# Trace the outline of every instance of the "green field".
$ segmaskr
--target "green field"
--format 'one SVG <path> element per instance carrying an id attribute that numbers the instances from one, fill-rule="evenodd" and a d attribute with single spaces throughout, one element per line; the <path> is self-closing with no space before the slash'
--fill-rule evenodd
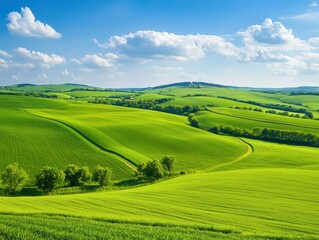
<path id="1" fill-rule="evenodd" d="M 304 132 L 319 135 L 319 120 L 296 118 L 265 113 L 266 108 L 215 97 L 222 96 L 248 101 L 277 104 L 301 104 L 316 115 L 317 96 L 290 96 L 289 92 L 268 93 L 213 86 L 196 88 L 185 86 L 173 86 L 128 92 L 138 100 L 149 100 L 165 98 L 173 99 L 160 105 L 183 107 L 187 105 L 199 105 L 205 108 L 195 113 L 200 128 L 190 127 L 186 115 L 178 115 L 150 110 L 89 103 L 84 102 L 95 97 L 107 98 L 116 95 L 126 97 L 127 91 L 69 91 L 71 86 L 23 86 L 19 91 L 31 88 L 35 91 L 53 90 L 60 94 L 80 98 L 81 102 L 71 99 L 52 99 L 5 95 L 5 90 L 0 96 L 0 172 L 10 163 L 17 162 L 32 176 L 46 165 L 64 168 L 70 163 L 92 168 L 98 165 L 107 166 L 113 171 L 113 180 L 130 182 L 134 177 L 134 171 L 139 164 L 161 158 L 165 155 L 176 156 L 175 176 L 151 183 L 92 192 L 61 195 L 37 196 L 22 196 L 16 197 L 0 196 L 0 236 L 4 239 L 239 239 L 277 239 L 319 239 L 319 148 L 284 144 L 214 134 L 206 131 L 217 125 L 226 125 L 241 129 L 266 128 Z M 263 112 L 233 108 L 237 107 L 260 108 Z M 189 96 L 199 93 L 203 96 Z M 32 186 L 33 177 L 28 185 Z M 180 175 L 181 170 L 187 173 Z"/>

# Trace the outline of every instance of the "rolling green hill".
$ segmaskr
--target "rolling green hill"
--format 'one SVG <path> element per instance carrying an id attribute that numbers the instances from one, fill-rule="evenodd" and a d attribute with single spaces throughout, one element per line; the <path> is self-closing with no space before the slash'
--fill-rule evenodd
<path id="1" fill-rule="evenodd" d="M 186 115 L 178 115 L 143 109 L 86 103 L 89 99 L 115 97 L 121 99 L 127 92 L 72 91 L 64 90 L 59 86 L 37 86 L 38 91 L 56 89 L 60 94 L 81 98 L 64 100 L 5 95 L 4 90 L 0 97 L 0 171 L 10 162 L 18 162 L 29 174 L 34 175 L 42 166 L 47 165 L 63 168 L 69 163 L 93 167 L 99 164 L 112 168 L 115 181 L 132 179 L 136 165 L 173 154 L 177 159 L 175 172 L 186 171 L 187 175 L 181 175 L 133 188 L 100 191 L 90 193 L 29 197 L 0 197 L 0 235 L 5 239 L 203 239 L 281 239 L 319 239 L 319 194 L 319 148 L 275 143 L 213 134 L 207 131 L 213 126 L 222 124 L 244 129 L 252 129 L 256 127 L 305 132 L 319 135 L 319 121 L 264 113 L 271 109 L 233 100 L 215 97 L 220 96 L 261 103 L 284 104 L 299 107 L 304 106 L 316 116 L 317 96 L 299 95 L 291 96 L 289 92 L 258 92 L 211 85 L 179 84 L 130 92 L 135 97 L 131 101 L 170 98 L 174 99 L 161 104 L 167 106 L 171 105 L 180 107 L 196 105 L 205 106 L 195 114 L 201 129 L 189 126 Z M 263 112 L 243 110 L 249 108 L 261 108 Z M 35 88 L 35 86 L 19 86 L 27 88 Z"/>
<path id="2" fill-rule="evenodd" d="M 201 170 L 216 164 L 230 160 L 239 156 L 246 151 L 246 146 L 236 138 L 214 135 L 204 131 L 188 126 L 186 118 L 181 116 L 145 110 L 108 106 L 101 106 L 76 103 L 58 109 L 36 110 L 38 109 L 28 110 L 32 114 L 60 121 L 74 128 L 102 147 L 120 154 L 135 164 L 144 163 L 153 159 L 159 159 L 165 155 L 173 155 L 177 158 L 176 171 L 188 171 Z"/>

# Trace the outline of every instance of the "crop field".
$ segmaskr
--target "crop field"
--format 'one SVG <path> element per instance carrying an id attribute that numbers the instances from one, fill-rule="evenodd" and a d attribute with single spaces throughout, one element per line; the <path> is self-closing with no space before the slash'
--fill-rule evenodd
<path id="1" fill-rule="evenodd" d="M 198 118 L 201 127 L 207 130 L 217 125 L 227 125 L 236 127 L 244 129 L 265 128 L 281 129 L 295 131 L 300 131 L 319 134 L 319 121 L 315 120 L 303 119 L 291 117 L 277 115 L 265 113 L 257 113 L 253 111 L 232 109 L 226 108 L 209 108 L 208 107 L 209 111 L 201 111 L 196 114 Z"/>
<path id="2" fill-rule="evenodd" d="M 225 125 L 243 129 L 264 128 L 297 131 L 319 135 L 319 121 L 266 113 L 267 108 L 216 97 L 221 96 L 262 103 L 303 105 L 316 116 L 317 96 L 293 96 L 285 92 L 267 93 L 213 86 L 196 88 L 184 86 L 174 86 L 126 92 L 73 90 L 78 86 L 66 85 L 44 86 L 19 86 L 21 92 L 26 87 L 40 91 L 51 90 L 45 93 L 76 97 L 76 99 L 52 99 L 36 97 L 5 95 L 6 91 L 18 91 L 7 89 L 0 96 L 0 173 L 9 163 L 18 162 L 32 178 L 45 165 L 58 167 L 64 169 L 69 162 L 92 168 L 100 164 L 112 169 L 114 181 L 135 181 L 134 172 L 139 164 L 161 159 L 164 155 L 173 155 L 176 159 L 175 170 L 176 175 L 156 181 L 134 186 L 115 187 L 98 191 L 60 195 L 31 196 L 25 195 L 17 197 L 0 196 L 0 238 L 7 239 L 231 239 L 266 240 L 319 239 L 319 148 L 284 144 L 239 137 L 213 134 L 207 130 L 217 125 Z M 199 105 L 203 107 L 193 115 L 198 120 L 199 128 L 191 126 L 186 114 L 179 115 L 146 109 L 87 103 L 89 99 L 96 97 L 106 98 L 116 95 L 120 99 L 132 94 L 136 100 L 173 99 L 159 105 L 181 107 Z M 262 109 L 263 112 L 242 109 L 250 107 Z"/>
<path id="3" fill-rule="evenodd" d="M 82 104 L 78 103 L 69 105 L 62 108 L 50 110 L 39 110 L 35 109 L 27 111 L 36 115 L 60 121 L 71 126 L 79 131 L 90 139 L 106 149 L 119 153 L 126 158 L 135 164 L 144 163 L 153 159 L 159 159 L 167 154 L 176 156 L 177 160 L 176 171 L 191 171 L 204 169 L 213 165 L 230 160 L 239 156 L 246 151 L 246 145 L 236 138 L 213 135 L 207 132 L 190 127 L 184 117 L 177 116 L 169 114 L 145 110 L 125 108 L 110 106 L 101 106 Z"/>

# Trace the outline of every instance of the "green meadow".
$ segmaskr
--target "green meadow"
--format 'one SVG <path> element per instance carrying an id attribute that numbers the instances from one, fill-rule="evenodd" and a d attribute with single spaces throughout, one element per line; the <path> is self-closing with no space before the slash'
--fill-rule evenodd
<path id="1" fill-rule="evenodd" d="M 318 96 L 292 95 L 288 92 L 260 92 L 226 87 L 179 84 L 171 86 L 125 91 L 109 90 L 105 91 L 86 86 L 70 85 L 14 86 L 3 91 L 0 96 L 0 169 L 1 173 L 9 163 L 18 162 L 31 177 L 27 187 L 34 187 L 34 177 L 44 165 L 63 169 L 70 163 L 93 168 L 98 165 L 105 166 L 112 170 L 114 183 L 126 182 L 125 186 L 82 192 L 68 192 L 68 187 L 61 187 L 52 194 L 41 196 L 31 196 L 25 191 L 17 197 L 0 195 L 0 236 L 4 239 L 239 239 L 279 239 L 319 239 L 319 148 L 273 142 L 213 133 L 208 130 L 215 126 L 224 125 L 249 131 L 257 127 L 314 134 L 319 136 L 319 120 L 307 119 L 265 113 L 269 108 L 218 97 L 222 96 L 239 100 L 304 108 L 317 116 L 319 107 Z M 178 115 L 162 111 L 104 104 L 93 104 L 88 101 L 96 98 L 126 101 L 153 101 L 161 99 L 171 99 L 157 105 L 180 107 L 200 105 L 194 116 L 198 122 L 198 127 L 191 126 L 186 113 Z M 166 155 L 173 155 L 176 159 L 174 175 L 155 181 L 134 185 L 129 183 L 136 181 L 135 172 L 138 166 L 159 159 Z M 24 93 L 31 92 L 44 92 L 58 95 L 58 99 L 17 95 L 9 95 L 10 91 Z M 252 111 L 259 107 L 263 112 Z"/>

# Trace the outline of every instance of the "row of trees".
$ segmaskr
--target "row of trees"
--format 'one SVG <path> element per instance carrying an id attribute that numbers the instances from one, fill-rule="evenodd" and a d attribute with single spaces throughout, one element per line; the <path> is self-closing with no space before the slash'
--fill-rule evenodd
<path id="1" fill-rule="evenodd" d="M 215 126 L 208 131 L 218 134 L 225 134 L 233 136 L 252 138 L 257 139 L 270 141 L 284 143 L 302 145 L 319 147 L 319 136 L 310 133 L 306 133 L 298 131 L 281 130 L 277 129 L 261 128 L 255 128 L 252 130 L 236 128 L 230 126 L 218 125 L 220 126 Z"/>
<path id="2" fill-rule="evenodd" d="M 98 166 L 94 169 L 92 173 L 88 167 L 80 167 L 74 164 L 69 164 L 64 171 L 60 169 L 53 167 L 46 166 L 42 168 L 40 172 L 35 176 L 35 185 L 46 194 L 53 191 L 57 187 L 61 186 L 64 184 L 71 186 L 81 186 L 92 181 L 97 182 L 100 187 L 108 186 L 112 184 L 111 178 L 112 174 L 111 170 L 105 167 Z M 7 166 L 5 170 L 1 175 L 2 182 L 5 186 L 5 191 L 10 195 L 14 195 L 22 190 L 23 186 L 28 182 L 29 178 L 28 174 L 16 162 Z"/>
<path id="3" fill-rule="evenodd" d="M 200 107 L 197 105 L 194 106 L 188 105 L 182 107 L 169 105 L 168 106 L 164 106 L 158 105 L 172 100 L 174 99 L 170 98 L 153 99 L 147 100 L 133 100 L 122 98 L 124 99 L 114 99 L 108 98 L 104 99 L 98 98 L 99 99 L 90 100 L 89 103 L 102 104 L 121 106 L 125 107 L 138 108 L 158 111 L 170 113 L 180 115 L 186 115 L 189 113 L 194 113 L 199 111 Z"/>
<path id="4" fill-rule="evenodd" d="M 308 118 L 313 119 L 313 117 L 314 117 L 312 112 L 304 108 L 300 108 L 294 107 L 290 105 L 277 104 L 267 103 L 261 103 L 253 101 L 249 101 L 239 100 L 235 98 L 233 98 L 222 96 L 216 96 L 219 98 L 235 101 L 245 103 L 254 105 L 262 107 L 276 109 L 284 111 L 291 112 L 301 113 L 305 114 Z"/>

